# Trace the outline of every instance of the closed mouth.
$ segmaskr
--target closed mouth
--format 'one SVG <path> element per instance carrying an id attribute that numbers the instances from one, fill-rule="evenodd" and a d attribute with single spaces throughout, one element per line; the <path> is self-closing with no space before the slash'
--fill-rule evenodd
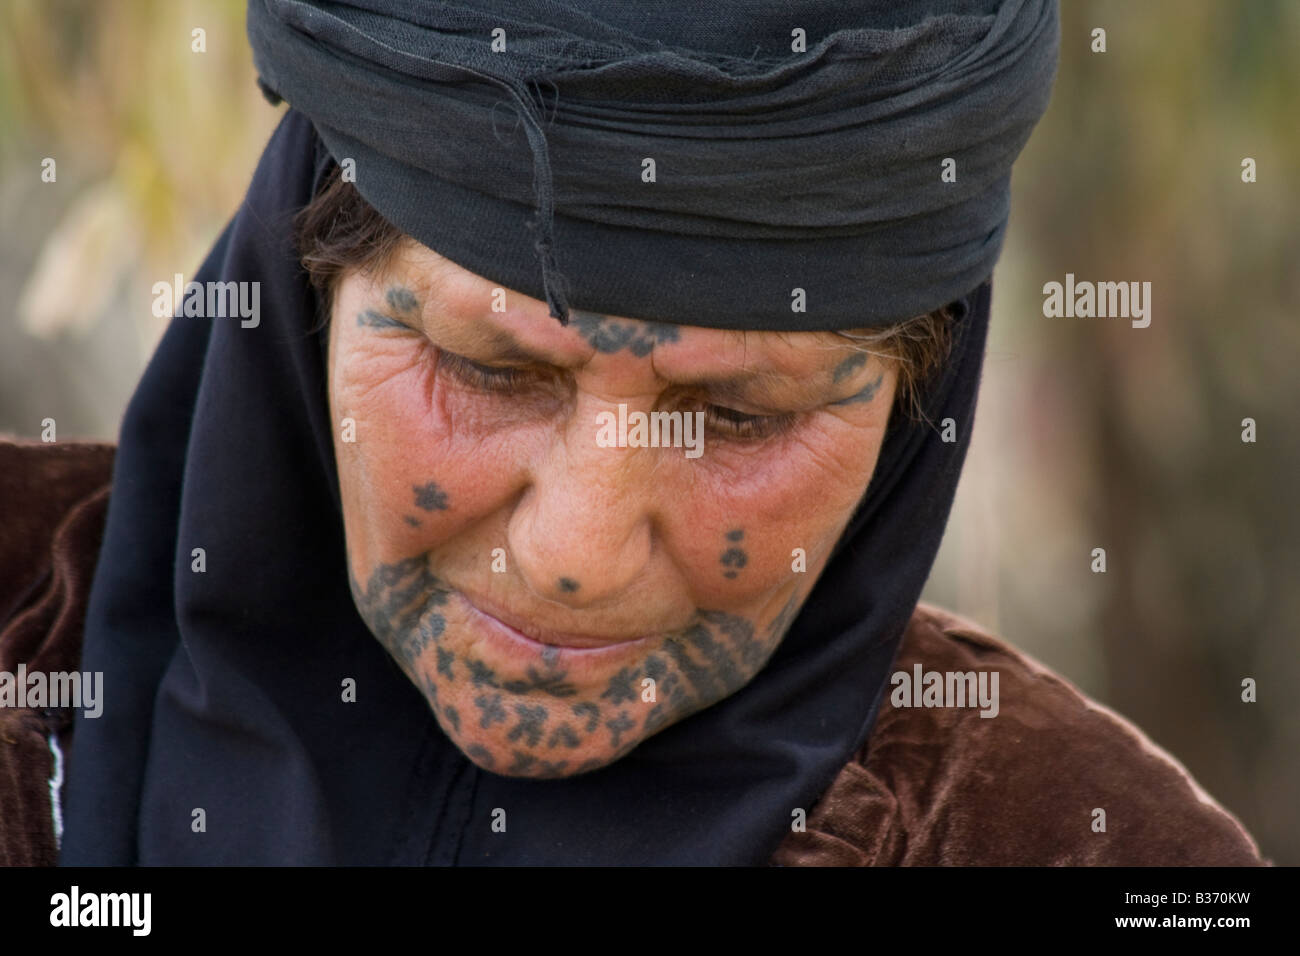
<path id="1" fill-rule="evenodd" d="M 579 650 L 604 648 L 631 643 L 654 636 L 649 634 L 626 636 L 613 636 L 582 634 L 555 630 L 538 626 L 523 616 L 514 614 L 481 597 L 461 591 L 467 602 L 480 613 L 491 618 L 530 641 L 546 646 Z"/>

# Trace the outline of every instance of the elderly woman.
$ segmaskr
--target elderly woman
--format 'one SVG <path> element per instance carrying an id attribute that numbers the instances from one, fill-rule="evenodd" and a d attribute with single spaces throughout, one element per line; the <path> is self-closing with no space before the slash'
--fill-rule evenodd
<path id="1" fill-rule="evenodd" d="M 1057 56 L 1053 2 L 858 4 L 723 6 L 710 28 L 636 4 L 343 5 L 252 0 L 248 28 L 264 90 L 292 106 L 267 148 L 243 205 L 197 276 L 198 297 L 214 283 L 251 284 L 256 318 L 178 311 L 125 418 L 85 625 L 82 670 L 105 673 L 103 717 L 77 719 L 62 809 L 65 863 L 607 864 L 1260 863 L 1257 848 L 1239 824 L 1137 730 L 977 626 L 917 602 L 941 537 L 971 432 L 996 262 L 1007 222 L 1010 166 L 1046 106 Z"/>

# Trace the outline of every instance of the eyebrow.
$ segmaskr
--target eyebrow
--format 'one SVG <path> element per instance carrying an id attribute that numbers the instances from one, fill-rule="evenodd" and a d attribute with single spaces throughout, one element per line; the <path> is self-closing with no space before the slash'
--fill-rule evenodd
<path id="1" fill-rule="evenodd" d="M 791 377 L 772 372 L 755 370 L 726 376 L 706 374 L 685 377 L 674 381 L 678 384 L 706 389 L 715 398 L 745 402 L 754 402 L 754 392 L 762 394 L 778 393 L 783 399 L 789 395 L 798 404 L 818 405 L 831 403 L 836 400 L 838 389 L 819 384 L 821 380 L 816 374 L 805 377 Z"/>
<path id="2" fill-rule="evenodd" d="M 856 352 L 846 356 L 836 354 L 834 363 L 805 376 L 791 376 L 766 370 L 747 370 L 727 374 L 703 373 L 672 378 L 672 384 L 706 389 L 713 398 L 755 404 L 755 395 L 776 393 L 784 399 L 791 398 L 795 404 L 818 405 L 843 405 L 870 401 L 882 384 L 883 374 L 878 374 L 851 393 L 842 395 L 844 383 L 852 380 L 869 362 L 869 353 Z M 492 357 L 500 361 L 532 362 L 558 367 L 567 367 L 555 361 L 555 356 L 526 347 L 507 332 L 495 328 L 490 330 Z"/>
<path id="3" fill-rule="evenodd" d="M 700 373 L 665 379 L 674 385 L 694 387 L 709 391 L 711 398 L 761 406 L 756 396 L 776 394 L 781 398 L 776 404 L 792 404 L 811 407 L 830 404 L 839 405 L 870 401 L 881 384 L 880 375 L 847 395 L 841 394 L 845 383 L 852 379 L 867 363 L 866 353 L 860 360 L 856 354 L 847 356 L 836 352 L 834 362 L 807 375 L 792 376 L 766 370 L 747 370 L 730 373 Z M 488 325 L 474 329 L 488 361 L 531 363 L 566 369 L 578 368 L 582 363 L 577 360 L 563 360 L 556 354 L 521 343 L 510 331 Z"/>

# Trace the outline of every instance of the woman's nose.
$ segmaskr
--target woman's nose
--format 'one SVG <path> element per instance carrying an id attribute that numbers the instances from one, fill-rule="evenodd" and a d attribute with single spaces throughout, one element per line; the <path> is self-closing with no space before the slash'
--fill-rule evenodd
<path id="1" fill-rule="evenodd" d="M 618 412 L 618 402 L 581 395 L 567 419 L 556 428 L 554 440 L 541 459 L 530 465 L 531 483 L 510 518 L 508 536 L 519 574 L 540 597 L 577 607 L 590 607 L 617 600 L 650 563 L 658 495 L 655 474 L 662 448 L 602 447 L 597 443 L 600 411 Z"/>

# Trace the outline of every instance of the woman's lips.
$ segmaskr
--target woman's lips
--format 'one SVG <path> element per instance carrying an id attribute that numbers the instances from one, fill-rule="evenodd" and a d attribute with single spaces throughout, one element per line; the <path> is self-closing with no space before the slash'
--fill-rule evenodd
<path id="1" fill-rule="evenodd" d="M 607 637 L 584 635 L 555 631 L 543 628 L 503 610 L 486 599 L 460 592 L 470 609 L 486 621 L 518 642 L 524 642 L 536 653 L 550 652 L 547 657 L 553 656 L 557 651 L 564 652 L 566 656 L 577 654 L 585 656 L 607 650 L 625 651 L 629 646 L 649 641 L 655 635 L 642 635 L 631 638 Z"/>

